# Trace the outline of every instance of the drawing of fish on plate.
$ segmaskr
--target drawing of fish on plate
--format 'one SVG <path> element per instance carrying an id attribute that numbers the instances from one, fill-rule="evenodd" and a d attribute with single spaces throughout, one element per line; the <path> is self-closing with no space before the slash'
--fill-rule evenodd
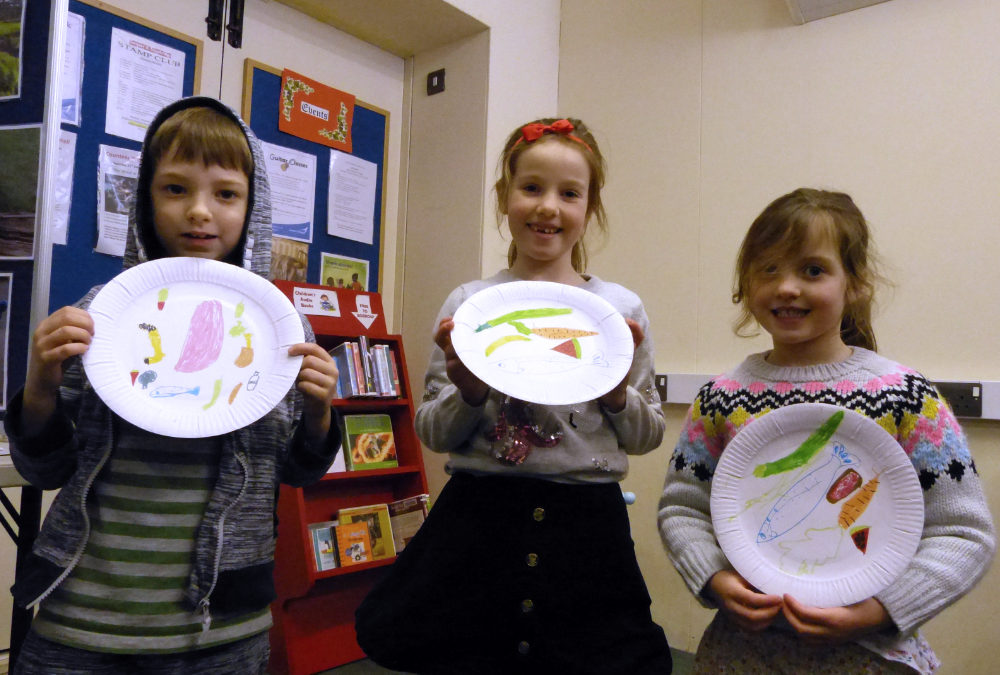
<path id="1" fill-rule="evenodd" d="M 768 557 L 775 559 L 781 568 L 797 574 L 808 574 L 833 561 L 842 560 L 845 535 L 861 555 L 866 554 L 871 526 L 858 523 L 877 492 L 879 483 L 878 475 L 840 442 L 830 442 L 844 417 L 844 411 L 837 411 L 791 452 L 775 460 L 758 464 L 753 469 L 753 478 L 764 479 L 774 476 L 783 477 L 751 503 L 765 511 L 755 537 L 755 543 L 760 547 L 771 547 Z M 869 479 L 864 478 L 865 473 L 872 473 Z"/>

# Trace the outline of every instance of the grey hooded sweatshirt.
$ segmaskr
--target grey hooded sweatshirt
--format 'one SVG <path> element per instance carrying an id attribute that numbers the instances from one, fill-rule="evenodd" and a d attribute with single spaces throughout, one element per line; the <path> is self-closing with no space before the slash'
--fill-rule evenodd
<path id="1" fill-rule="evenodd" d="M 320 443 L 308 441 L 302 427 L 303 396 L 293 387 L 270 412 L 254 423 L 220 437 L 222 449 L 218 477 L 196 537 L 192 570 L 185 592 L 185 603 L 202 611 L 203 621 L 245 614 L 266 607 L 275 597 L 273 574 L 276 500 L 279 482 L 301 487 L 323 477 L 340 446 L 339 424 L 332 419 L 330 434 Z M 67 361 L 55 417 L 41 435 L 26 439 L 18 429 L 23 391 L 13 397 L 4 421 L 16 469 L 32 484 L 43 489 L 61 489 L 50 508 L 24 570 L 12 589 L 18 606 L 36 606 L 66 578 L 83 555 L 89 532 L 87 504 L 95 478 L 117 445 L 116 435 L 127 430 L 99 397 L 88 380 L 79 356 Z M 244 131 L 257 167 L 250 179 L 250 192 L 241 250 L 243 267 L 267 278 L 272 244 L 270 193 L 260 143 L 243 121 L 229 108 L 213 98 L 191 97 L 170 104 L 157 115 L 147 132 L 144 148 L 163 121 L 181 109 L 196 106 L 212 107 L 235 120 Z M 123 263 L 125 269 L 163 255 L 154 234 L 150 190 L 153 168 L 144 151 Z M 93 288 L 75 305 L 85 310 L 101 287 Z M 306 318 L 302 319 L 307 341 L 314 341 L 314 335 Z"/>

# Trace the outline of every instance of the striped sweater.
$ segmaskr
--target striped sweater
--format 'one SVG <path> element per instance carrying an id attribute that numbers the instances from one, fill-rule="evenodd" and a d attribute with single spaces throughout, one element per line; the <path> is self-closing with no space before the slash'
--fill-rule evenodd
<path id="1" fill-rule="evenodd" d="M 764 353 L 749 356 L 742 364 L 704 384 L 694 401 L 670 462 L 659 507 L 658 522 L 667 554 L 698 601 L 709 605 L 702 592 L 714 573 L 731 567 L 714 536 L 709 510 L 711 480 L 721 454 L 736 433 L 757 418 L 777 408 L 802 402 L 822 402 L 852 409 L 876 421 L 898 441 L 912 461 L 923 489 L 925 508 L 924 533 L 914 559 L 899 578 L 876 596 L 893 619 L 899 633 L 863 641 L 864 645 L 884 655 L 903 648 L 918 627 L 970 590 L 987 569 L 995 548 L 994 527 L 972 456 L 958 422 L 931 382 L 918 373 L 868 350 L 854 347 L 853 355 L 843 362 L 805 367 L 777 367 L 766 362 Z"/>

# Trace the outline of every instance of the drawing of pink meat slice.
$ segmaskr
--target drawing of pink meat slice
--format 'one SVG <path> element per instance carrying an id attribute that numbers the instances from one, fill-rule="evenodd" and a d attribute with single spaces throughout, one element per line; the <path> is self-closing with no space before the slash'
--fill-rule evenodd
<path id="1" fill-rule="evenodd" d="M 223 314 L 221 302 L 215 300 L 205 300 L 196 307 L 191 319 L 180 357 L 175 366 L 175 370 L 181 372 L 194 372 L 202 370 L 215 362 L 221 353 L 223 341 Z"/>

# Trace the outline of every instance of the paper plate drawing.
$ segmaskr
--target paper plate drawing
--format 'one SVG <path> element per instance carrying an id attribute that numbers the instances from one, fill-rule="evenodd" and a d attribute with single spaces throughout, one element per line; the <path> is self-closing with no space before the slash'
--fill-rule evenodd
<path id="1" fill-rule="evenodd" d="M 781 408 L 754 421 L 733 438 L 721 457 L 715 473 L 711 495 L 712 520 L 719 543 L 736 570 L 755 587 L 768 594 L 789 594 L 812 607 L 845 606 L 872 596 L 892 582 L 906 567 L 919 544 L 924 518 L 922 491 L 912 463 L 896 440 L 875 422 L 856 412 L 823 403 L 804 403 Z"/>
<path id="2" fill-rule="evenodd" d="M 288 357 L 287 347 L 305 340 L 300 317 L 285 295 L 264 278 L 236 266 L 211 260 L 181 257 L 151 261 L 122 272 L 102 288 L 88 308 L 95 324 L 95 336 L 82 361 L 88 378 L 104 402 L 121 417 L 135 425 L 161 435 L 186 438 L 220 435 L 254 422 L 274 407 L 293 385 L 303 357 Z"/>
<path id="3" fill-rule="evenodd" d="M 518 399 L 542 404 L 563 405 L 592 400 L 610 391 L 628 374 L 634 351 L 632 335 L 622 315 L 604 299 L 590 292 L 566 284 L 538 281 L 519 281 L 492 286 L 471 296 L 456 311 L 451 339 L 459 358 L 479 378 L 496 390 Z"/>

